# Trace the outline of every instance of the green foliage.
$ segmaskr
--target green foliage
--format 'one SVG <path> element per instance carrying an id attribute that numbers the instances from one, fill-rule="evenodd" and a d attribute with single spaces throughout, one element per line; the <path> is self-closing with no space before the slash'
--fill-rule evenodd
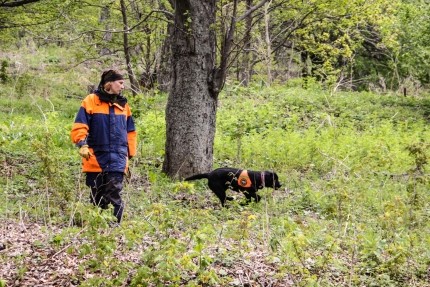
<path id="1" fill-rule="evenodd" d="M 118 2 L 49 1 L 26 10 L 0 11 L 0 19 L 23 20 L 25 25 L 32 25 L 41 18 L 30 19 L 27 12 L 43 14 L 49 23 L 1 32 L 2 45 L 13 43 L 22 53 L 3 50 L 0 73 L 2 96 L 0 100 L 0 195 L 5 201 L 0 207 L 0 219 L 40 223 L 50 232 L 48 242 L 32 242 L 32 247 L 51 247 L 57 254 L 66 253 L 77 263 L 69 282 L 82 286 L 146 286 L 214 286 L 265 285 L 264 279 L 270 277 L 270 285 L 327 286 L 428 286 L 427 270 L 430 259 L 428 169 L 430 100 L 427 95 L 404 97 L 388 94 L 342 92 L 329 94 L 314 77 L 307 80 L 307 90 L 302 89 L 303 79 L 290 80 L 286 85 L 265 86 L 263 76 L 248 88 L 238 85 L 227 85 L 219 100 L 215 146 L 215 167 L 232 166 L 257 170 L 276 170 L 284 187 L 279 190 L 264 189 L 259 192 L 263 198 L 260 203 L 241 206 L 243 195 L 234 193 L 236 200 L 223 210 L 205 182 L 176 182 L 159 173 L 164 155 L 166 94 L 152 91 L 129 98 L 139 133 L 139 154 L 132 162 L 133 177 L 123 192 L 127 207 L 121 227 L 111 228 L 112 210 L 102 211 L 88 203 L 89 194 L 80 171 L 80 159 L 69 138 L 70 127 L 88 85 L 97 83 L 101 67 L 117 64 L 120 57 L 99 58 L 101 50 L 116 51 L 121 43 L 120 33 L 114 33 L 108 42 L 102 42 L 106 29 L 122 30 Z M 316 72 L 333 85 L 341 71 L 336 61 L 340 59 L 376 77 L 393 75 L 396 70 L 400 77 L 427 78 L 425 4 L 415 1 L 403 2 L 397 15 L 392 9 L 398 2 L 375 1 L 368 5 L 361 1 L 289 1 L 289 7 L 278 7 L 272 16 L 275 20 L 295 28 L 294 40 L 302 37 L 301 46 L 323 58 Z M 165 23 L 152 19 L 130 36 L 130 46 L 151 55 L 141 67 L 150 65 L 164 36 Z M 373 61 L 366 62 L 358 48 L 363 40 L 361 32 L 372 31 L 382 39 L 375 44 L 392 58 L 383 60 L 387 73 L 379 66 L 369 71 Z M 0 261 L 18 265 L 12 281 L 24 279 L 30 268 L 26 252 L 8 258 L 9 250 L 0 252 Z M 140 2 L 133 8 L 130 4 L 131 26 L 140 21 L 139 14 L 148 15 L 152 2 Z M 99 59 L 94 66 L 76 63 L 91 56 Z M 101 10 L 99 3 L 108 8 L 110 17 L 100 21 Z M 304 27 L 293 26 L 308 12 Z M 0 278 L 0 286 L 7 286 L 10 277 Z M 42 36 L 30 40 L 27 33 L 35 33 Z M 136 53 L 133 63 L 141 62 L 140 53 Z M 76 43 L 66 42 L 76 36 L 82 36 Z M 379 17 L 384 8 L 388 13 Z"/>
<path id="2" fill-rule="evenodd" d="M 429 53 L 428 48 L 430 41 L 428 34 L 430 27 L 426 17 L 430 4 L 422 1 L 403 1 L 398 12 L 398 17 L 397 28 L 400 40 L 398 52 L 399 71 L 404 77 L 408 76 L 423 83 L 430 83 L 430 76 L 426 68 L 429 63 Z"/>
<path id="3" fill-rule="evenodd" d="M 251 47 L 244 49 L 242 44 L 235 47 L 237 54 L 237 67 L 231 69 L 230 77 L 245 72 L 255 74 L 255 79 L 270 83 L 266 76 L 268 65 L 273 67 L 273 76 L 284 82 L 308 74 L 310 81 L 322 82 L 325 87 L 335 89 L 339 88 L 382 91 L 404 89 L 409 93 L 417 93 L 430 82 L 429 69 L 429 45 L 427 13 L 430 4 L 420 0 L 406 1 L 379 0 L 370 2 L 359 0 L 323 0 L 295 1 L 271 1 L 267 6 L 269 10 L 268 24 L 271 28 L 268 37 L 270 44 L 266 41 L 264 17 L 254 17 L 251 32 Z M 119 1 L 66 1 L 50 0 L 12 8 L 5 8 L 0 11 L 0 37 L 3 48 L 29 49 L 34 53 L 35 49 L 52 45 L 68 48 L 71 55 L 63 55 L 69 66 L 54 65 L 50 68 L 57 71 L 74 67 L 79 63 L 90 66 L 115 66 L 124 68 L 125 49 L 130 52 L 129 66 L 137 76 L 165 72 L 159 56 L 164 57 L 166 33 L 173 9 L 168 1 L 124 1 L 124 12 Z M 223 41 L 233 5 L 227 2 L 217 2 L 217 21 L 213 26 L 219 44 Z M 248 28 L 245 20 L 236 22 L 235 43 L 242 43 Z M 252 67 L 241 67 L 241 60 L 252 57 L 256 60 Z M 238 18 L 246 12 L 245 1 L 238 4 Z M 47 62 L 60 64 L 61 58 L 50 57 Z M 126 15 L 128 27 L 124 27 L 122 11 Z M 124 35 L 128 36 L 128 47 L 123 47 Z M 270 49 L 271 55 L 266 55 Z"/>
<path id="4" fill-rule="evenodd" d="M 160 172 L 164 151 L 164 116 L 166 95 L 161 93 L 143 94 L 130 99 L 139 134 L 139 155 L 132 160 L 132 180 L 124 189 L 126 208 L 123 221 L 118 228 L 111 227 L 112 209 L 102 211 L 88 202 L 89 193 L 80 170 L 80 159 L 69 138 L 69 131 L 87 84 L 76 79 L 97 79 L 93 70 L 82 76 L 83 70 L 57 74 L 49 66 L 63 64 L 65 60 L 48 49 L 43 49 L 41 58 L 23 61 L 23 69 L 18 72 L 13 68 L 11 81 L 3 84 L 7 97 L 0 97 L 0 148 L 0 194 L 6 201 L 0 208 L 0 218 L 39 222 L 50 230 L 48 241 L 33 244 L 53 248 L 57 254 L 65 253 L 78 263 L 69 279 L 81 286 L 121 286 L 126 282 L 131 286 L 220 286 L 254 284 L 268 278 L 282 285 L 291 279 L 300 286 L 427 286 L 426 272 L 430 261 L 429 245 L 428 164 L 429 141 L 428 118 L 430 107 L 428 97 L 403 97 L 370 93 L 327 93 L 316 84 L 307 90 L 300 89 L 300 83 L 268 88 L 256 84 L 249 87 L 227 86 L 219 100 L 215 146 L 215 167 L 228 166 L 258 170 L 275 170 L 284 186 L 279 190 L 265 189 L 259 191 L 263 201 L 242 206 L 243 195 L 234 192 L 236 199 L 226 208 L 220 209 L 218 200 L 207 187 L 206 181 L 186 182 L 173 181 Z M 25 260 L 25 254 L 12 258 L 19 268 L 14 276 L 15 280 L 24 279 L 30 267 Z M 21 87 L 24 97 L 18 93 L 16 84 L 22 76 L 32 80 Z M 32 69 L 33 65 L 45 65 L 43 71 Z M 2 250 L 0 260 L 10 260 Z"/>

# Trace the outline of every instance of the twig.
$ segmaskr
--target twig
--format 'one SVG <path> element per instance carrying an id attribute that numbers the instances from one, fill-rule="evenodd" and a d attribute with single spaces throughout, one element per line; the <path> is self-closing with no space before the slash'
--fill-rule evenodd
<path id="1" fill-rule="evenodd" d="M 70 243 L 61 249 L 49 258 L 45 259 L 46 260 L 51 259 L 55 257 L 59 254 L 61 253 L 73 244 L 73 242 Z M 72 240 L 72 241 L 77 238 L 78 234 L 79 235 L 89 227 L 85 227 L 79 231 L 74 237 Z"/>

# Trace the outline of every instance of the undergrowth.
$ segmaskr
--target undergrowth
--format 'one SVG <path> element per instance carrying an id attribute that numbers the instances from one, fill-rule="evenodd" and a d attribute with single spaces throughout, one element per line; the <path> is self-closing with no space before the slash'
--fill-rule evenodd
<path id="1" fill-rule="evenodd" d="M 83 286 L 139 286 L 246 286 L 244 281 L 262 285 L 277 282 L 298 286 L 428 286 L 430 227 L 428 159 L 430 133 L 428 127 L 429 101 L 427 97 L 403 97 L 387 94 L 340 92 L 332 94 L 317 88 L 306 90 L 296 87 L 227 86 L 220 98 L 217 120 L 214 167 L 228 166 L 258 170 L 275 170 L 284 186 L 276 191 L 267 189 L 260 191 L 263 198 L 259 204 L 241 205 L 244 196 L 235 192 L 236 201 L 222 209 L 204 181 L 192 183 L 172 181 L 160 172 L 164 151 L 164 110 L 166 94 L 151 92 L 130 99 L 139 133 L 139 154 L 132 162 L 132 180 L 126 185 L 124 196 L 127 203 L 124 221 L 120 228 L 110 229 L 111 211 L 101 212 L 90 205 L 76 150 L 70 142 L 69 132 L 80 101 L 85 95 L 84 86 L 71 88 L 74 83 L 54 82 L 45 90 L 38 84 L 30 70 L 22 69 L 18 76 L 10 75 L 6 84 L 1 84 L 6 92 L 0 99 L 0 159 L 2 164 L 0 186 L 4 204 L 0 205 L 0 219 L 43 223 L 48 227 L 61 226 L 61 232 L 54 233 L 46 244 L 81 259 L 80 267 L 69 280 Z M 237 270 L 251 270 L 258 262 L 264 273 L 254 269 L 245 279 Z M 1 260 L 10 260 L 1 253 Z"/>

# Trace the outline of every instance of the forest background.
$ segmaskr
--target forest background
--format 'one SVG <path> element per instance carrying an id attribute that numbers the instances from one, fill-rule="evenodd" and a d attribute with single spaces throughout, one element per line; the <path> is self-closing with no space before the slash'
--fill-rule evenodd
<path id="1" fill-rule="evenodd" d="M 325 1 L 321 0 L 295 1 L 66 1 L 2 0 L 0 4 L 0 147 L 1 173 L 0 186 L 3 203 L 0 207 L 0 286 L 428 286 L 430 282 L 430 215 L 427 166 L 430 104 L 428 95 L 429 73 L 429 4 L 424 1 Z M 127 203 L 124 223 L 118 228 L 109 228 L 110 212 L 101 213 L 89 204 L 76 148 L 70 143 L 69 132 L 81 100 L 98 83 L 101 71 L 113 67 L 120 68 L 128 77 L 126 94 L 132 107 L 139 134 L 139 155 L 132 161 L 132 176 L 123 193 Z M 257 204 L 241 205 L 244 197 L 239 193 L 228 208 L 222 208 L 204 182 L 186 183 L 179 179 L 192 172 L 222 166 L 277 171 L 283 184 L 282 190 L 260 190 L 263 200 Z M 198 130 L 205 126 L 189 119 L 200 116 L 200 101 L 213 107 L 213 121 L 208 124 L 208 146 L 214 154 L 203 160 L 192 156 L 188 167 L 180 171 L 176 162 L 182 163 L 183 158 L 170 158 L 165 154 L 193 154 L 194 144 L 186 138 L 175 144 L 180 149 L 172 153 L 168 127 L 178 124 L 179 133 L 202 137 L 199 130 L 188 133 L 191 121 Z M 182 103 L 195 105 L 186 113 L 180 113 Z"/>

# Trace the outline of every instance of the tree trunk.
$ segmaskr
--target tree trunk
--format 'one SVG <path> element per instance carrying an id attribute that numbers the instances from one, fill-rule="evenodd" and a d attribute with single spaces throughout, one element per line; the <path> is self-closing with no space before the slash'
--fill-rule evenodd
<path id="1" fill-rule="evenodd" d="M 244 86 L 248 86 L 251 78 L 251 65 L 250 61 L 251 47 L 251 42 L 252 38 L 251 34 L 252 24 L 252 15 L 251 13 L 246 17 L 245 22 L 245 26 L 244 47 L 242 63 L 242 76 L 241 80 Z M 251 8 L 253 0 L 246 0 L 246 8 L 247 10 Z"/>
<path id="2" fill-rule="evenodd" d="M 271 4 L 270 0 L 269 2 L 265 4 L 264 12 L 265 28 L 265 33 L 266 53 L 266 57 L 267 77 L 267 82 L 268 86 L 270 86 L 272 82 L 272 65 L 271 67 L 272 61 L 272 53 L 270 36 L 269 29 L 270 21 L 269 8 Z"/>
<path id="3" fill-rule="evenodd" d="M 171 177 L 182 178 L 196 173 L 207 172 L 212 169 L 213 159 L 213 149 L 216 121 L 217 97 L 218 93 L 214 91 L 213 75 L 215 64 L 215 35 L 213 29 L 215 17 L 216 0 L 178 0 L 173 1 L 175 12 L 175 25 L 173 33 L 172 50 L 172 65 L 171 88 L 166 109 L 166 139 L 165 156 L 162 170 Z"/>
<path id="4" fill-rule="evenodd" d="M 102 23 L 107 23 L 111 16 L 110 13 L 110 9 L 108 6 L 104 6 L 101 10 L 99 22 Z M 111 32 L 105 32 L 103 36 L 103 41 L 105 42 L 109 42 L 112 40 L 112 36 L 113 37 Z M 109 48 L 105 47 L 107 46 L 102 46 L 99 52 L 101 56 L 102 55 L 108 55 L 111 53 Z M 109 28 L 109 24 L 105 24 L 105 27 L 106 31 L 109 31 L 110 27 Z"/>
<path id="5" fill-rule="evenodd" d="M 123 24 L 123 28 L 125 32 L 123 34 L 123 48 L 125 56 L 126 62 L 127 71 L 131 87 L 132 95 L 136 96 L 139 90 L 139 86 L 132 68 L 130 49 L 128 38 L 128 33 L 127 31 L 129 27 L 128 26 L 127 14 L 125 2 L 126 1 L 122 0 L 120 1 Z"/>
<path id="6" fill-rule="evenodd" d="M 171 53 L 172 37 L 173 33 L 174 25 L 169 22 L 167 25 L 167 35 L 162 45 L 161 50 L 161 54 L 158 61 L 156 71 L 157 81 L 159 90 L 167 93 L 170 89 L 171 72 L 172 68 L 171 61 Z"/>

